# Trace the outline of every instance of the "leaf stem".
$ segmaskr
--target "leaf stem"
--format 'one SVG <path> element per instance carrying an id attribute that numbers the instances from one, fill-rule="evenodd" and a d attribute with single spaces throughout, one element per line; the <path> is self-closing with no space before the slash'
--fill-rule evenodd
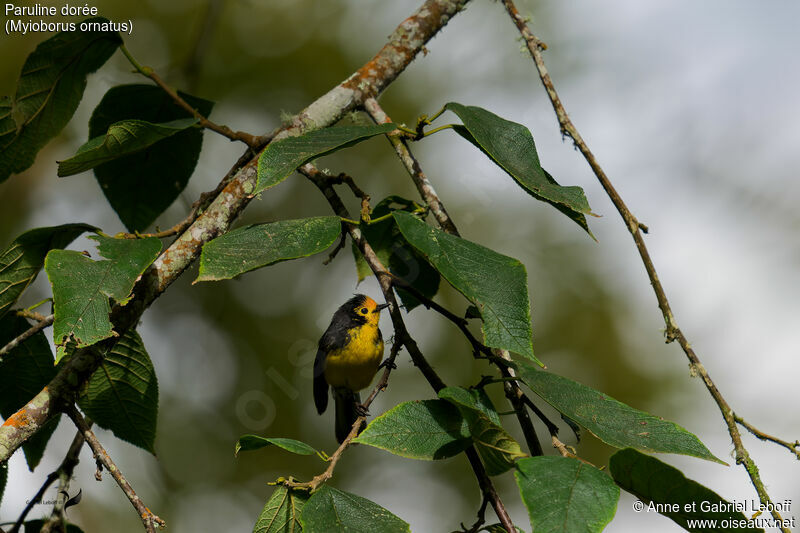
<path id="1" fill-rule="evenodd" d="M 175 90 L 168 86 L 152 68 L 147 66 L 142 66 L 133 56 L 123 44 L 119 47 L 125 56 L 134 67 L 138 73 L 150 79 L 168 95 L 177 105 L 185 110 L 199 120 L 199 125 L 228 138 L 232 141 L 240 141 L 246 143 L 252 150 L 257 151 L 271 140 L 271 136 L 255 136 L 246 132 L 234 131 L 224 125 L 219 125 L 209 120 L 185 101 Z"/>

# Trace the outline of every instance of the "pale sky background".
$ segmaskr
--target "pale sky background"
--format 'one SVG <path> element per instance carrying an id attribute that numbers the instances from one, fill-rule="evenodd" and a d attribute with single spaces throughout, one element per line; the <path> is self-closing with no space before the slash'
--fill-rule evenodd
<path id="1" fill-rule="evenodd" d="M 723 394 L 736 411 L 762 430 L 791 441 L 800 437 L 797 401 L 800 300 L 800 220 L 796 207 L 800 192 L 800 70 L 798 66 L 800 5 L 793 2 L 689 1 L 520 2 L 520 12 L 532 15 L 532 30 L 550 46 L 544 59 L 569 114 L 632 212 L 651 229 L 646 242 L 680 325 Z M 582 186 L 598 218 L 588 221 L 599 242 L 594 243 L 552 209 L 531 200 L 484 157 L 447 131 L 413 148 L 465 236 L 523 261 L 528 267 L 535 335 L 546 325 L 562 269 L 593 271 L 602 281 L 602 293 L 626 304 L 614 325 L 626 348 L 621 357 L 643 374 L 678 385 L 649 405 L 633 405 L 670 419 L 697 434 L 715 455 L 732 463 L 730 439 L 718 410 L 700 381 L 689 377 L 686 358 L 676 345 L 664 347 L 660 313 L 631 238 L 580 154 L 562 136 L 528 53 L 522 53 L 515 29 L 498 2 L 475 0 L 428 45 L 428 50 L 389 91 L 404 94 L 422 112 L 432 113 L 448 100 L 482 106 L 532 129 L 543 165 L 563 184 Z M 159 426 L 170 424 L 169 400 L 177 398 L 227 435 L 262 431 L 281 415 L 258 385 L 237 389 L 237 376 L 249 370 L 227 365 L 232 347 L 211 318 L 197 317 L 166 296 L 147 314 L 140 331 L 156 364 L 162 396 Z M 211 461 L 198 467 L 181 445 L 159 449 L 160 462 L 100 429 L 98 435 L 146 502 L 164 497 L 173 508 L 168 532 L 250 531 L 264 500 L 266 476 L 239 487 L 211 482 L 229 466 Z M 258 19 L 249 12 L 261 3 L 230 1 L 226 8 L 242 30 L 235 38 L 250 41 L 251 55 L 268 64 L 271 56 L 302 45 L 309 34 L 322 31 L 333 46 L 344 48 L 352 68 L 341 71 L 336 83 L 374 54 L 394 27 L 417 7 L 419 1 L 369 2 L 305 2 L 305 13 L 286 1 L 270 3 L 288 33 L 257 34 Z M 414 532 L 443 531 L 474 519 L 446 477 L 465 462 L 416 463 L 362 447 L 348 465 L 361 467 L 337 487 L 371 498 L 410 523 Z M 297 335 L 289 354 L 294 366 L 305 368 L 317 337 L 336 305 L 354 291 L 352 285 L 318 287 L 315 267 L 299 262 L 273 267 L 277 273 L 296 276 L 289 288 L 240 282 L 234 290 L 242 307 L 267 318 L 279 317 L 286 306 L 318 298 L 313 326 Z M 774 501 L 793 500 L 792 516 L 800 518 L 800 464 L 785 450 L 746 435 L 744 440 Z M 756 498 L 743 468 L 672 455 L 657 456 L 732 502 Z M 294 113 L 314 98 L 292 93 L 291 78 L 284 89 L 269 94 L 253 109 L 220 101 L 213 116 L 239 129 L 259 134 L 277 125 L 272 100 Z M 201 162 L 183 197 L 159 220 L 176 220 L 201 191 L 212 189 L 242 150 L 207 133 Z M 73 221 L 76 198 L 97 194 L 95 182 L 87 177 L 40 188 L 36 207 L 25 228 Z M 12 520 L 63 455 L 52 445 L 35 475 L 29 474 L 20 453 L 11 458 L 9 483 L 0 510 L 2 520 Z M 70 514 L 81 525 L 81 506 L 120 505 L 129 531 L 136 531 L 136 516 L 108 476 L 102 484 L 92 482 L 93 462 L 85 449 L 77 472 L 85 501 Z M 632 497 L 623 493 L 609 532 L 682 530 L 666 517 L 631 511 Z M 554 370 L 592 386 L 592 371 L 552 342 L 536 354 Z M 92 78 L 84 100 L 94 102 L 129 69 L 117 62 Z M 139 42 L 169 48 L 159 28 L 146 20 L 137 20 L 133 3 L 134 34 L 127 38 L 133 50 Z M 516 524 L 530 532 L 527 516 L 509 475 L 497 482 Z M 100 201 L 81 206 L 80 219 L 107 228 L 119 224 L 110 208 Z M 421 344 L 435 344 L 439 324 L 413 313 L 407 323 Z M 92 103 L 81 106 L 64 142 L 74 151 L 83 141 Z M 263 196 L 255 209 L 267 211 L 286 203 L 297 187 L 286 184 Z M 198 477 L 191 490 L 171 492 L 163 471 L 176 478 Z M 251 420 L 241 405 L 259 400 L 267 410 L 261 420 Z M 152 2 L 151 9 L 191 10 L 189 2 Z M 350 276 L 352 265 L 340 259 L 331 266 L 335 275 Z M 74 430 L 63 420 L 54 438 L 69 442 Z M 404 398 L 391 386 L 379 411 Z M 415 376 L 406 358 L 393 380 Z M 581 265 L 558 264 L 566 248 Z M 287 396 L 307 393 L 292 380 Z M 326 428 L 310 407 L 301 414 Z M 338 28 L 325 24 L 333 12 L 341 16 Z M 158 351 L 192 356 L 156 359 Z M 377 295 L 371 279 L 358 288 Z M 184 446 L 199 446 L 188 429 Z M 391 189 L 377 184 L 372 198 Z M 233 393 L 241 404 L 223 404 Z M 289 31 L 303 23 L 305 34 Z M 159 68 L 159 57 L 145 61 Z M 591 295 L 577 295 L 591 306 Z M 47 289 L 43 275 L 36 287 Z"/>

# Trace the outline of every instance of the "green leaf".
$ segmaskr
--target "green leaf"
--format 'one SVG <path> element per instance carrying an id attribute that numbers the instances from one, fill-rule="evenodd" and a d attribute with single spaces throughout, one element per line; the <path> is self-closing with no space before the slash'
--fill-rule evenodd
<path id="1" fill-rule="evenodd" d="M 106 260 L 93 261 L 79 252 L 62 250 L 52 250 L 45 259 L 45 268 L 53 290 L 55 320 L 54 325 L 54 341 L 58 348 L 56 362 L 62 358 L 67 340 L 74 339 L 78 348 L 88 346 L 113 335 L 112 325 L 109 319 L 110 308 L 109 297 L 121 305 L 127 303 L 136 280 L 157 257 L 161 249 L 161 243 L 157 238 L 139 239 L 116 239 L 97 235 L 89 237 L 99 242 L 98 251 Z"/>
<path id="2" fill-rule="evenodd" d="M 313 160 L 351 146 L 378 135 L 385 134 L 397 128 L 393 123 L 379 125 L 330 127 L 317 130 L 298 136 L 285 138 L 269 144 L 259 157 L 257 185 L 253 194 L 257 194 L 282 182 L 293 173 L 295 169 Z"/>
<path id="3" fill-rule="evenodd" d="M 0 184 L 11 175 L 22 172 L 32 165 L 38 152 L 48 141 L 56 136 L 70 120 L 82 98 L 86 83 L 87 75 L 102 66 L 122 42 L 118 34 L 113 32 L 59 32 L 40 44 L 28 57 L 22 69 L 14 98 L 4 97 L 0 100 Z M 109 22 L 103 18 L 92 18 L 85 22 Z"/>
<path id="4" fill-rule="evenodd" d="M 408 524 L 382 507 L 371 501 L 356 495 L 324 485 L 311 496 L 302 509 L 301 522 L 304 533 L 372 533 L 376 532 L 387 533 L 406 533 L 410 531 Z"/>
<path id="5" fill-rule="evenodd" d="M 502 118 L 482 108 L 451 102 L 444 107 L 454 113 L 463 121 L 463 126 L 455 126 L 455 131 L 482 151 L 513 178 L 520 186 L 535 198 L 553 205 L 591 234 L 584 214 L 592 214 L 590 207 L 582 189 L 577 186 L 560 186 L 541 166 L 532 134 L 525 126 Z"/>
<path id="6" fill-rule="evenodd" d="M 540 456 L 518 460 L 515 476 L 523 501 L 528 510 L 532 527 L 537 533 L 558 532 L 572 533 L 579 532 L 601 532 L 614 516 L 620 492 L 609 476 L 592 466 L 575 459 L 556 456 Z"/>
<path id="7" fill-rule="evenodd" d="M 584 427 L 597 437 L 609 445 L 619 448 L 631 447 L 642 451 L 683 454 L 726 464 L 714 456 L 696 436 L 674 423 L 633 408 L 610 397 L 603 393 L 559 375 L 539 370 L 523 361 L 515 364 L 520 376 L 530 389 L 560 412 Z"/>
<path id="8" fill-rule="evenodd" d="M 440 278 L 439 273 L 406 241 L 393 218 L 390 218 L 379 222 L 370 224 L 361 224 L 360 229 L 382 264 L 388 267 L 391 273 L 412 285 L 426 297 L 433 298 L 438 290 Z M 389 214 L 398 209 L 411 212 L 419 207 L 415 202 L 393 195 L 384 199 L 376 205 L 371 214 L 372 220 Z M 359 282 L 373 273 L 356 245 L 352 246 Z M 408 311 L 420 305 L 419 300 L 407 291 L 396 286 L 395 290 Z"/>
<path id="9" fill-rule="evenodd" d="M 97 166 L 94 170 L 95 177 L 110 204 L 129 231 L 141 231 L 147 228 L 162 212 L 168 208 L 184 189 L 194 170 L 202 148 L 203 132 L 200 128 L 189 127 L 134 153 L 123 156 Z M 156 86 L 135 84 L 114 87 L 109 90 L 95 109 L 89 123 L 89 138 L 96 142 L 97 137 L 103 138 L 114 124 L 124 121 L 142 121 L 155 124 L 181 120 L 188 126 L 194 117 L 174 102 L 163 90 Z M 208 117 L 215 103 L 180 92 L 179 95 L 203 116 Z"/>
<path id="10" fill-rule="evenodd" d="M 73 157 L 59 162 L 58 171 L 58 176 L 62 177 L 76 174 L 85 171 L 112 160 L 139 152 L 160 141 L 187 129 L 198 123 L 200 119 L 192 118 L 185 118 L 157 124 L 152 123 L 141 120 L 124 120 L 110 125 L 105 135 L 96 137 L 81 146 Z"/>
<path id="11" fill-rule="evenodd" d="M 235 446 L 235 456 L 241 451 L 250 451 L 260 449 L 272 445 L 277 446 L 287 451 L 301 455 L 312 455 L 318 453 L 316 449 L 305 443 L 294 439 L 286 438 L 265 437 L 249 434 L 240 437 Z"/>
<path id="12" fill-rule="evenodd" d="M 689 520 L 716 520 L 718 525 L 713 531 L 764 531 L 753 524 L 749 527 L 721 528 L 722 520 L 731 520 L 742 525 L 748 518 L 740 511 L 748 511 L 747 502 L 729 502 L 708 488 L 688 478 L 679 470 L 650 456 L 642 454 L 634 449 L 627 448 L 616 453 L 610 458 L 609 469 L 612 476 L 619 486 L 645 502 L 644 511 L 649 512 L 658 512 L 671 519 L 682 528 L 693 532 L 710 531 L 710 528 L 689 527 Z"/>
<path id="13" fill-rule="evenodd" d="M 22 292 L 34 281 L 42 267 L 47 253 L 51 249 L 65 247 L 83 232 L 97 230 L 92 226 L 81 224 L 67 224 L 59 226 L 44 227 L 31 230 L 17 237 L 0 255 L 0 317 L 16 302 Z"/>
<path id="14" fill-rule="evenodd" d="M 24 522 L 24 533 L 40 533 L 40 532 L 46 521 L 44 520 L 38 519 Z M 68 523 L 66 525 L 66 533 L 83 533 L 83 530 L 74 524 Z"/>
<path id="15" fill-rule="evenodd" d="M 129 330 L 125 334 L 104 357 L 99 367 L 92 375 L 85 391 L 78 403 L 82 410 L 101 427 L 109 429 L 119 438 L 154 454 L 154 443 L 156 432 L 158 404 L 158 384 L 153 365 L 138 333 L 134 330 Z"/>
<path id="16" fill-rule="evenodd" d="M 468 426 L 458 409 L 445 400 L 405 401 L 372 421 L 354 441 L 381 449 L 400 456 L 414 459 L 431 460 L 448 458 L 462 452 L 472 444 Z"/>
<path id="17" fill-rule="evenodd" d="M 291 490 L 284 486 L 278 486 L 266 503 L 253 529 L 253 533 L 301 533 L 300 515 L 310 495 L 304 491 Z"/>
<path id="18" fill-rule="evenodd" d="M 279 262 L 304 257 L 324 251 L 340 236 L 341 224 L 339 217 L 329 216 L 294 220 L 287 220 L 264 224 L 245 226 L 229 232 L 207 243 L 202 249 L 198 276 L 195 282 L 229 279 L 250 271 Z"/>
<path id="19" fill-rule="evenodd" d="M 5 355 L 0 363 L 0 416 L 7 419 L 25 405 L 51 381 L 56 373 L 51 350 L 44 333 L 39 331 Z M 40 461 L 49 438 L 56 429 L 60 415 L 47 423 L 22 446 L 30 470 L 33 471 Z M 3 346 L 32 327 L 27 320 L 14 314 L 7 314 L 0 319 L 0 346 Z"/>
<path id="20" fill-rule="evenodd" d="M 476 448 L 481 456 L 489 475 L 499 475 L 513 467 L 516 460 L 527 455 L 522 450 L 519 444 L 503 429 L 499 416 L 484 390 L 469 390 L 459 387 L 447 387 L 439 391 L 439 397 L 448 401 L 457 407 L 466 421 Z"/>
<path id="21" fill-rule="evenodd" d="M 422 253 L 448 282 L 471 301 L 480 311 L 483 321 L 482 328 L 486 345 L 493 348 L 506 349 L 520 354 L 540 364 L 533 353 L 530 308 L 527 286 L 527 277 L 524 265 L 517 260 L 497 253 L 487 248 L 429 226 L 408 213 L 396 210 L 393 215 L 402 234 L 418 251 Z"/>

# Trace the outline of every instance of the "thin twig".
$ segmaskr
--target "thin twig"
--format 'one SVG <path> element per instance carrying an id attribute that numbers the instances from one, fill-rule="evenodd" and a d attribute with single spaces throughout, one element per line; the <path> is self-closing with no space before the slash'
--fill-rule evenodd
<path id="1" fill-rule="evenodd" d="M 316 476 L 309 482 L 296 482 L 292 479 L 281 481 L 286 487 L 305 489 L 312 491 L 316 491 L 319 486 L 331 478 L 338 462 L 345 449 L 349 446 L 354 438 L 358 435 L 362 425 L 366 423 L 366 415 L 361 415 L 356 419 L 349 433 L 336 450 L 329 458 L 329 464 L 324 472 Z M 370 394 L 367 398 L 361 405 L 365 411 L 371 404 L 379 393 L 386 389 L 390 373 L 395 367 L 394 362 L 400 349 L 402 348 L 402 343 L 396 341 L 392 346 L 389 357 L 384 365 L 384 371 L 378 383 L 372 390 Z"/>
<path id="2" fill-rule="evenodd" d="M 545 425 L 552 438 L 558 435 L 559 430 L 558 426 L 549 419 L 541 410 L 527 396 L 523 396 L 522 401 L 531 408 L 531 409 L 537 416 Z"/>
<path id="3" fill-rule="evenodd" d="M 165 238 L 183 233 L 203 212 L 220 193 L 234 176 L 254 155 L 249 148 L 237 161 L 219 183 L 215 189 L 211 191 L 201 193 L 199 197 L 192 205 L 189 214 L 181 221 L 169 229 L 154 233 L 119 233 L 114 236 L 117 238 L 132 239 L 154 238 Z"/>
<path id="4" fill-rule="evenodd" d="M 79 461 L 79 453 L 85 441 L 81 432 L 78 430 L 62 462 L 57 469 L 49 474 L 40 488 L 23 510 L 13 527 L 9 531 L 9 533 L 18 533 L 28 514 L 35 504 L 41 502 L 45 492 L 55 480 L 64 477 L 68 479 L 71 477 L 75 467 Z"/>
<path id="5" fill-rule="evenodd" d="M 327 265 L 331 263 L 335 257 L 346 245 L 347 233 L 345 228 L 343 228 L 341 234 L 340 239 L 337 245 L 330 253 L 327 258 L 323 261 L 323 265 Z"/>
<path id="6" fill-rule="evenodd" d="M 43 314 L 34 311 L 29 309 L 16 310 L 16 315 L 25 318 L 39 322 L 46 320 L 47 316 Z"/>
<path id="7" fill-rule="evenodd" d="M 2 362 L 2 357 L 18 346 L 26 340 L 48 326 L 52 325 L 54 318 L 53 314 L 46 316 L 40 315 L 37 313 L 32 313 L 41 317 L 38 323 L 34 325 L 29 329 L 24 332 L 13 339 L 0 349 L 0 362 Z M 23 314 L 21 310 L 18 314 Z M 26 312 L 27 314 L 31 314 L 31 312 Z"/>
<path id="8" fill-rule="evenodd" d="M 82 415 L 71 405 L 66 409 L 66 413 L 80 431 L 91 449 L 97 462 L 102 465 L 112 476 L 136 510 L 142 521 L 145 529 L 149 533 L 155 533 L 157 527 L 166 527 L 166 522 L 150 511 L 136 494 L 133 488 L 100 443 Z"/>
<path id="9" fill-rule="evenodd" d="M 489 498 L 484 494 L 481 505 L 477 513 L 477 519 L 475 523 L 468 529 L 463 523 L 460 524 L 463 532 L 466 533 L 478 533 L 485 522 L 485 514 L 486 508 L 489 502 Z"/>
<path id="10" fill-rule="evenodd" d="M 759 430 L 734 413 L 733 415 L 736 422 L 746 428 L 748 431 L 761 440 L 766 441 L 770 441 L 786 448 L 796 456 L 799 461 L 800 459 L 800 439 L 792 443 L 767 434 Z"/>
<path id="11" fill-rule="evenodd" d="M 423 172 L 418 162 L 409 150 L 404 136 L 400 134 L 390 134 L 388 138 L 413 181 L 420 195 L 428 205 L 438 223 L 443 230 L 453 235 L 459 236 L 458 230 L 440 200 L 433 186 Z M 364 108 L 377 124 L 393 122 L 380 106 L 375 98 L 369 98 L 364 103 Z"/>
<path id="12" fill-rule="evenodd" d="M 733 411 L 718 389 L 676 322 L 668 300 L 644 241 L 642 231 L 647 231 L 647 227 L 640 223 L 625 204 L 583 139 L 569 117 L 560 99 L 544 63 L 542 52 L 544 44 L 535 37 L 518 11 L 512 0 L 501 0 L 525 41 L 556 115 L 563 135 L 569 136 L 582 154 L 618 211 L 634 241 L 652 286 L 666 326 L 665 335 L 668 343 L 677 340 L 690 362 L 692 370 L 702 377 L 707 389 L 718 406 L 726 423 L 734 445 L 737 464 L 743 464 L 759 497 L 762 504 L 769 508 L 774 519 L 780 522 L 782 519 L 772 502 L 760 477 L 759 471 L 744 445 L 734 417 Z M 782 531 L 789 533 L 789 529 L 781 526 Z"/>
<path id="13" fill-rule="evenodd" d="M 209 120 L 200 113 L 184 100 L 175 90 L 165 83 L 155 71 L 151 67 L 140 65 L 127 49 L 125 45 L 121 45 L 120 49 L 128 60 L 133 65 L 137 72 L 150 79 L 159 87 L 179 106 L 185 110 L 198 120 L 200 126 L 209 129 L 234 141 L 240 141 L 246 143 L 252 150 L 257 150 L 266 143 L 263 138 L 241 131 L 234 131 L 224 125 L 219 125 Z"/>

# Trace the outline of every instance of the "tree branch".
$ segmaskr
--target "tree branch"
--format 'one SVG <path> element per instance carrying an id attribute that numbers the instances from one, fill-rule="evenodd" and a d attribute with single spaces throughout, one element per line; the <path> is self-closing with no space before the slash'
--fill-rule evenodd
<path id="1" fill-rule="evenodd" d="M 388 136 L 389 140 L 416 186 L 419 193 L 430 209 L 442 230 L 456 236 L 460 235 L 452 219 L 449 215 L 430 182 L 423 172 L 417 160 L 411 153 L 406 143 L 406 138 L 398 132 Z M 522 400 L 524 393 L 515 381 L 504 382 L 504 391 L 515 412 L 531 455 L 543 455 L 543 451 L 530 417 Z M 368 98 L 364 103 L 364 107 L 376 123 L 387 123 L 392 121 L 379 104 L 376 98 Z M 456 323 L 474 346 L 484 346 L 473 337 L 464 324 Z M 497 359 L 493 359 L 504 376 L 509 377 L 515 376 L 514 370 L 502 364 L 497 364 Z M 510 361 L 510 353 L 506 350 L 493 350 L 492 354 L 496 357 Z"/>
<path id="2" fill-rule="evenodd" d="M 98 354 L 111 348 L 128 329 L 135 326 L 144 311 L 199 255 L 202 245 L 228 230 L 233 221 L 252 199 L 257 177 L 258 156 L 254 156 L 236 172 L 208 207 L 156 260 L 143 275 L 134 288 L 133 297 L 124 308 L 117 306 L 112 310 L 112 323 L 119 336 L 78 351 L 64 363 L 55 378 L 29 402 L 4 422 L 0 429 L 0 462 L 4 461 L 54 415 L 72 402 L 78 389 L 98 367 L 100 359 Z M 431 38 L 443 28 L 451 18 L 461 10 L 469 0 L 426 0 L 415 13 L 401 23 L 378 54 L 355 73 L 310 105 L 273 137 L 273 141 L 331 125 L 347 113 L 361 105 L 366 98 L 377 95 L 398 77 Z"/>
<path id="3" fill-rule="evenodd" d="M 525 20 L 519 13 L 512 0 L 502 0 L 504 6 L 525 41 L 556 115 L 563 135 L 569 136 L 582 154 L 619 213 L 634 241 L 652 286 L 666 326 L 665 336 L 668 343 L 677 340 L 690 362 L 692 370 L 702 377 L 707 389 L 718 406 L 727 425 L 735 450 L 737 464 L 743 464 L 759 497 L 761 503 L 769 508 L 773 517 L 780 522 L 782 519 L 769 497 L 756 465 L 743 444 L 733 411 L 718 389 L 676 322 L 668 300 L 644 241 L 642 231 L 647 232 L 647 227 L 640 223 L 625 204 L 583 139 L 567 114 L 544 64 L 542 50 L 546 48 L 535 36 L 528 27 Z M 789 533 L 787 528 L 781 527 L 782 531 Z"/>
<path id="4" fill-rule="evenodd" d="M 269 136 L 258 137 L 248 133 L 240 131 L 234 131 L 224 125 L 219 125 L 209 120 L 201 114 L 180 96 L 175 90 L 165 83 L 155 71 L 150 67 L 139 64 L 123 44 L 120 49 L 128 60 L 133 65 L 137 72 L 150 79 L 160 88 L 179 106 L 185 110 L 198 120 L 201 127 L 208 129 L 228 138 L 232 141 L 241 141 L 248 145 L 251 149 L 256 150 L 265 145 L 269 142 L 270 138 Z"/>
<path id="5" fill-rule="evenodd" d="M 28 514 L 35 504 L 41 502 L 44 494 L 53 482 L 57 479 L 66 477 L 68 479 L 71 477 L 75 467 L 79 462 L 79 453 L 85 441 L 81 432 L 78 430 L 62 462 L 57 469 L 49 474 L 40 488 L 23 510 L 13 527 L 9 531 L 9 533 L 18 533 Z"/>
<path id="6" fill-rule="evenodd" d="M 52 324 L 54 320 L 54 315 L 53 314 L 46 316 L 42 316 L 38 323 L 34 325 L 29 329 L 24 332 L 13 339 L 0 349 L 0 362 L 2 362 L 2 357 L 18 346 L 23 342 L 34 335 L 38 332 Z"/>
<path id="7" fill-rule="evenodd" d="M 291 479 L 283 481 L 284 486 L 294 488 L 307 489 L 312 492 L 316 491 L 319 486 L 331 478 L 334 470 L 345 449 L 350 445 L 352 441 L 358 434 L 363 424 L 366 424 L 366 415 L 360 415 L 353 424 L 350 432 L 337 449 L 329 458 L 329 464 L 324 472 L 316 476 L 309 482 L 296 482 Z M 389 357 L 384 367 L 384 371 L 381 378 L 368 397 L 362 404 L 365 410 L 369 407 L 379 393 L 386 389 L 390 373 L 394 367 L 394 362 L 398 353 L 402 346 L 402 343 L 396 340 L 392 346 Z"/>
<path id="8" fill-rule="evenodd" d="M 770 441 L 786 448 L 796 456 L 799 461 L 800 459 L 800 439 L 792 443 L 767 434 L 759 430 L 734 413 L 732 413 L 736 422 L 744 427 L 752 434 L 763 441 Z"/>
<path id="9" fill-rule="evenodd" d="M 145 530 L 149 533 L 155 533 L 155 527 L 166 527 L 165 522 L 150 511 L 136 494 L 132 487 L 122 474 L 119 469 L 102 446 L 86 421 L 73 405 L 66 412 L 83 436 L 93 453 L 95 458 L 111 475 L 125 494 L 138 513 L 143 523 Z"/>

